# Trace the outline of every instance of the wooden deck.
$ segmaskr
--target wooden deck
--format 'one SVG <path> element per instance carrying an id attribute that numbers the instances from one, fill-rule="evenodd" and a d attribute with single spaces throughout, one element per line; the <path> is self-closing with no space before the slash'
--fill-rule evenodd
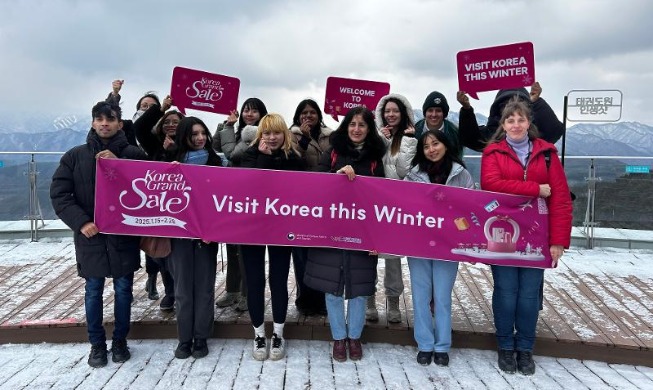
<path id="1" fill-rule="evenodd" d="M 653 251 L 620 252 L 618 257 L 604 248 L 592 251 L 593 258 L 600 252 L 619 272 L 610 272 L 588 263 L 584 249 L 575 249 L 566 254 L 560 267 L 546 273 L 544 309 L 541 313 L 535 350 L 537 355 L 591 360 L 653 367 L 653 279 L 648 276 L 638 276 L 636 270 L 626 273 L 625 268 L 653 264 Z M 87 340 L 83 304 L 83 279 L 76 276 L 72 240 L 51 238 L 34 244 L 24 240 L 0 240 L 0 343 L 83 342 Z M 461 264 L 455 288 L 452 325 L 454 348 L 496 349 L 491 303 L 492 280 L 489 268 L 483 265 Z M 159 311 L 158 301 L 149 301 L 143 287 L 147 276 L 141 269 L 135 277 L 131 339 L 176 338 L 175 316 Z M 404 322 L 400 324 L 388 324 L 385 318 L 385 298 L 377 293 L 377 305 L 381 319 L 376 323 L 368 322 L 363 334 L 364 341 L 414 346 L 412 334 L 412 308 L 408 268 L 404 266 L 405 291 L 401 304 Z M 331 340 L 327 317 L 322 316 L 306 317 L 299 314 L 294 306 L 294 278 L 291 271 L 289 281 L 290 301 L 285 333 L 287 339 Z M 214 335 L 218 339 L 251 338 L 252 330 L 247 313 L 239 313 L 232 308 L 216 309 Z M 105 289 L 105 320 L 111 325 L 113 298 L 110 281 Z M 216 300 L 224 293 L 224 275 L 219 262 L 216 286 Z M 383 274 L 380 262 L 378 288 L 382 292 Z M 268 303 L 266 322 L 271 323 L 271 310 Z M 159 279 L 159 291 L 163 289 Z"/>

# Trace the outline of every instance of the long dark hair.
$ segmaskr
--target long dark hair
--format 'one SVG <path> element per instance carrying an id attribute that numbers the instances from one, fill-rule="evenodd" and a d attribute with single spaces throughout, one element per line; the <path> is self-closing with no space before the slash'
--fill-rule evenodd
<path id="1" fill-rule="evenodd" d="M 242 131 L 246 125 L 242 114 L 245 109 L 257 109 L 260 115 L 259 120 L 255 124 L 257 127 L 261 118 L 268 114 L 267 108 L 263 102 L 259 98 L 253 97 L 245 100 L 242 105 L 239 114 L 238 126 L 239 130 L 236 134 L 236 140 L 238 141 L 240 140 Z"/>
<path id="2" fill-rule="evenodd" d="M 294 114 L 293 119 L 293 125 L 301 127 L 300 116 L 302 112 L 306 106 L 310 106 L 312 108 L 316 111 L 318 116 L 318 120 L 316 124 L 312 130 L 311 128 L 311 133 L 313 133 L 316 127 L 318 129 L 325 126 L 323 120 L 323 116 L 320 108 L 318 104 L 314 100 L 310 99 L 303 99 L 298 105 Z"/>
<path id="3" fill-rule="evenodd" d="M 204 149 L 207 150 L 210 156 L 209 161 L 212 157 L 220 161 L 220 159 L 212 147 L 212 137 L 208 128 L 202 120 L 196 117 L 189 116 L 182 119 L 177 127 L 175 139 L 176 150 L 175 161 L 183 162 L 185 156 L 190 150 L 189 144 L 192 138 L 192 129 L 195 124 L 199 124 L 204 128 L 207 138 Z"/>
<path id="4" fill-rule="evenodd" d="M 176 115 L 180 118 L 180 123 L 186 117 L 182 113 L 176 110 L 169 110 L 163 114 L 163 115 L 159 120 L 154 127 L 154 131 L 156 135 L 162 143 L 164 142 L 166 135 L 163 131 L 163 125 L 167 118 L 172 115 Z"/>
<path id="5" fill-rule="evenodd" d="M 382 125 L 386 127 L 387 122 L 384 116 L 385 108 L 388 102 L 392 102 L 398 105 L 401 118 L 396 132 L 393 136 L 393 139 L 390 147 L 391 155 L 395 155 L 399 151 L 402 139 L 404 135 L 405 131 L 408 127 L 413 127 L 414 125 L 409 117 L 407 108 L 403 101 L 399 99 L 394 97 L 389 97 L 384 103 L 381 110 L 381 117 Z"/>
<path id="6" fill-rule="evenodd" d="M 458 156 L 457 152 L 453 147 L 451 142 L 444 133 L 438 130 L 429 130 L 422 135 L 419 139 L 416 148 L 416 153 L 412 161 L 412 166 L 419 166 L 419 170 L 430 173 L 432 167 L 435 163 L 431 161 L 425 156 L 424 147 L 427 137 L 432 136 L 445 146 L 446 150 L 445 154 L 443 157 L 440 169 L 440 175 L 444 177 L 445 181 L 451 172 L 454 161 L 464 167 L 465 165 L 461 158 Z"/>
<path id="7" fill-rule="evenodd" d="M 368 127 L 368 131 L 363 148 L 371 159 L 381 159 L 385 153 L 385 145 L 376 129 L 376 125 L 374 119 L 374 115 L 370 110 L 363 106 L 359 106 L 352 109 L 348 112 L 342 121 L 337 130 L 333 132 L 330 139 L 333 147 L 338 153 L 344 155 L 348 154 L 349 150 L 354 148 L 354 145 L 349 138 L 348 133 L 348 127 L 350 123 L 356 115 L 360 115 Z"/>

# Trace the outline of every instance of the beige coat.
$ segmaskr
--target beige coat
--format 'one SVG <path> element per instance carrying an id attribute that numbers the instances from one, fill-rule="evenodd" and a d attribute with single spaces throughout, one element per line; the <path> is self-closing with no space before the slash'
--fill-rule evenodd
<path id="1" fill-rule="evenodd" d="M 333 130 L 327 127 L 322 127 L 317 141 L 312 138 L 307 149 L 303 150 L 299 145 L 299 141 L 302 137 L 302 133 L 299 127 L 294 124 L 290 129 L 293 136 L 293 146 L 302 153 L 306 161 L 306 171 L 317 171 L 320 159 L 323 153 L 331 147 L 329 137 L 333 131 Z"/>

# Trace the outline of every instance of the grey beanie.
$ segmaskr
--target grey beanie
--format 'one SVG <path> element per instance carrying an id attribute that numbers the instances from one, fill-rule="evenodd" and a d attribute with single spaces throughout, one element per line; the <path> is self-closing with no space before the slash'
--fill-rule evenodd
<path id="1" fill-rule="evenodd" d="M 438 107 L 442 109 L 444 118 L 448 117 L 449 107 L 447 100 L 443 94 L 437 91 L 433 91 L 428 95 L 423 104 L 422 111 L 425 116 L 427 110 L 432 107 Z"/>

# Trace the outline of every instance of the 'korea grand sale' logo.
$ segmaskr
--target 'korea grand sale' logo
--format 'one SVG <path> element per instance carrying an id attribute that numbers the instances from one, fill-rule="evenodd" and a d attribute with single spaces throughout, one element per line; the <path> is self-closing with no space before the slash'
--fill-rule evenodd
<path id="1" fill-rule="evenodd" d="M 124 219 L 121 223 L 132 226 L 177 226 L 185 229 L 186 222 L 170 215 L 178 214 L 187 209 L 190 204 L 190 195 L 191 187 L 187 185 L 183 173 L 160 173 L 155 170 L 147 170 L 144 177 L 133 179 L 131 183 L 131 191 L 127 190 L 120 191 L 119 200 L 121 206 L 128 210 L 137 211 L 142 215 L 144 210 L 148 216 L 134 216 L 122 214 Z"/>

